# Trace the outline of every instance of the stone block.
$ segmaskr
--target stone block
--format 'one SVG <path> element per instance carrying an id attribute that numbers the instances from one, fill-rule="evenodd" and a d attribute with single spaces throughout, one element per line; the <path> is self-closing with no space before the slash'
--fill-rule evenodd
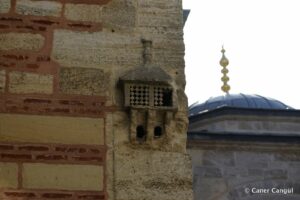
<path id="1" fill-rule="evenodd" d="M 51 75 L 44 75 L 32 73 L 20 72 L 11 72 L 9 75 L 10 82 L 9 83 L 9 92 L 14 93 L 36 93 L 51 94 L 53 91 L 53 76 Z"/>
<path id="2" fill-rule="evenodd" d="M 300 167 L 290 167 L 288 171 L 288 176 L 289 180 L 295 180 L 293 181 L 298 182 L 300 183 Z M 300 192 L 300 187 L 299 188 L 299 194 Z M 300 186 L 300 184 L 298 185 Z"/>
<path id="3" fill-rule="evenodd" d="M 155 0 L 157 1 L 150 0 L 152 1 L 144 1 L 139 4 L 138 17 L 138 26 L 151 27 L 157 26 L 168 27 L 173 27 L 180 28 L 182 25 L 182 16 L 181 12 L 182 12 L 181 2 L 179 1 L 170 1 L 167 3 L 160 1 Z"/>
<path id="4" fill-rule="evenodd" d="M 300 152 L 296 152 L 297 151 L 293 152 L 285 153 L 283 152 L 277 153 L 274 155 L 274 159 L 277 161 L 285 162 L 289 162 L 293 161 L 296 162 L 300 162 Z"/>
<path id="5" fill-rule="evenodd" d="M 46 1 L 23 0 L 17 0 L 16 7 L 16 12 L 19 14 L 27 15 L 44 16 L 53 16 L 58 17 L 61 15 L 62 5 L 62 4 L 56 1 Z"/>
<path id="6" fill-rule="evenodd" d="M 0 114 L 0 141 L 15 142 L 45 143 L 75 144 L 87 144 L 104 145 L 104 124 L 103 119 L 90 118 L 72 117 L 40 116 L 28 115 L 6 114 Z"/>
<path id="7" fill-rule="evenodd" d="M 93 95 L 108 96 L 109 92 L 110 79 L 110 75 L 109 73 L 105 73 L 103 70 L 99 69 L 74 68 L 62 68 L 60 71 L 60 84 L 59 82 L 61 92 L 70 94 Z"/>
<path id="8" fill-rule="evenodd" d="M 273 179 L 287 179 L 287 174 L 288 174 L 286 170 L 284 169 L 272 169 L 270 170 L 265 170 L 264 173 L 264 178 L 268 180 L 268 179 L 272 178 Z"/>
<path id="9" fill-rule="evenodd" d="M 200 178 L 197 180 L 197 184 L 194 184 L 193 188 L 194 192 L 194 199 L 221 199 L 226 197 L 226 191 L 228 191 L 227 185 L 225 180 L 218 178 Z"/>
<path id="10" fill-rule="evenodd" d="M 37 51 L 42 48 L 42 47 L 44 43 L 44 38 L 43 36 L 39 34 L 25 33 L 1 33 L 0 36 L 0 50 L 28 50 Z"/>
<path id="11" fill-rule="evenodd" d="M 53 45 L 52 58 L 63 66 L 68 67 L 95 68 L 106 68 L 113 66 L 139 66 L 142 62 L 142 47 L 139 37 L 134 37 L 129 34 L 123 34 L 107 32 L 96 32 L 92 33 L 86 32 L 75 32 L 67 30 L 54 30 L 54 40 Z"/>
<path id="12" fill-rule="evenodd" d="M 182 25 L 182 16 L 178 15 L 178 13 L 167 13 L 165 12 L 160 14 L 153 12 L 150 11 L 152 10 L 147 10 L 147 12 L 140 12 L 138 16 L 138 26 L 147 27 L 153 27 L 158 26 L 167 27 L 171 27 L 180 28 Z"/>
<path id="13" fill-rule="evenodd" d="M 1 0 L 0 3 L 0 13 L 8 13 L 10 9 L 11 4 L 10 0 Z"/>
<path id="14" fill-rule="evenodd" d="M 225 177 L 230 178 L 243 177 L 247 177 L 248 175 L 248 169 L 245 167 L 227 167 L 223 169 L 224 178 Z"/>
<path id="15" fill-rule="evenodd" d="M 225 151 L 206 151 L 203 156 L 203 165 L 208 166 L 217 166 L 221 167 L 230 166 L 234 166 L 235 162 L 234 161 L 234 157 L 233 152 Z"/>
<path id="16" fill-rule="evenodd" d="M 94 5 L 88 4 L 90 5 L 84 4 L 66 4 L 65 6 L 65 10 L 64 14 L 66 18 L 66 19 L 70 20 L 79 21 L 98 22 L 101 22 L 102 20 L 102 9 L 103 7 L 99 5 Z"/>
<path id="17" fill-rule="evenodd" d="M 106 28 L 114 30 L 119 30 L 128 32 L 133 31 L 136 26 L 137 20 L 137 5 L 136 1 L 113 0 L 110 3 L 103 7 L 102 17 L 103 19 L 103 26 Z"/>
<path id="18" fill-rule="evenodd" d="M 186 154 L 178 153 L 154 151 L 126 148 L 123 146 L 115 151 L 115 161 L 116 159 L 115 167 L 116 195 L 116 199 L 132 199 L 136 200 L 141 199 L 155 199 L 170 200 L 177 199 L 188 200 L 192 199 L 192 180 L 191 163 L 190 158 Z"/>
<path id="19" fill-rule="evenodd" d="M 190 157 L 186 154 L 170 152 L 164 152 L 156 151 L 150 152 L 146 150 L 142 149 L 132 149 L 124 147 L 121 147 L 116 151 L 115 155 L 118 160 L 116 167 L 116 172 L 119 178 L 126 179 L 130 178 L 134 178 L 133 175 L 139 176 L 145 174 L 160 175 L 164 174 L 166 175 L 175 174 L 184 178 L 191 178 L 191 174 L 188 172 L 191 172 L 191 162 Z M 128 169 L 126 173 L 122 172 L 126 169 L 124 168 Z M 147 169 L 146 171 L 137 169 Z M 180 168 L 176 167 L 178 166 L 183 166 Z"/>
<path id="20" fill-rule="evenodd" d="M 175 47 L 174 46 L 172 50 L 172 45 L 168 44 L 165 42 L 160 44 L 165 44 L 165 46 L 163 47 L 157 48 L 153 53 L 153 59 L 158 65 L 168 67 L 167 71 L 174 70 L 174 67 L 176 67 L 178 71 L 179 70 L 181 69 L 181 66 L 184 66 L 184 59 L 182 59 L 184 55 L 184 51 L 180 50 L 176 50 L 177 48 Z M 156 39 L 158 42 L 160 41 Z"/>
<path id="21" fill-rule="evenodd" d="M 206 178 L 220 178 L 222 177 L 222 173 L 221 169 L 217 168 L 209 167 L 203 167 L 204 172 L 203 176 Z"/>
<path id="22" fill-rule="evenodd" d="M 102 166 L 84 165 L 51 164 L 33 163 L 23 164 L 23 172 L 22 176 L 23 183 L 23 187 L 27 189 L 47 189 L 70 190 L 93 191 L 103 191 L 103 179 L 104 175 Z"/>
<path id="23" fill-rule="evenodd" d="M 181 1 L 175 0 L 168 0 L 164 1 L 158 0 L 149 0 L 145 1 L 140 1 L 139 6 L 143 8 L 156 9 L 162 9 L 160 10 L 168 9 L 177 10 L 182 8 L 182 6 Z"/>
<path id="24" fill-rule="evenodd" d="M 248 169 L 248 175 L 251 176 L 263 176 L 264 172 L 262 169 L 254 169 L 250 168 L 252 169 Z"/>
<path id="25" fill-rule="evenodd" d="M 246 152 L 240 151 L 242 152 L 235 152 L 235 160 L 236 166 L 240 167 L 259 168 L 267 168 L 271 162 L 273 158 L 273 157 L 271 154 L 258 152 Z"/>
<path id="26" fill-rule="evenodd" d="M 1 161 L 0 166 L 0 188 L 17 188 L 18 186 L 18 167 L 16 163 L 2 163 Z"/>
<path id="27" fill-rule="evenodd" d="M 3 93 L 5 90 L 6 76 L 5 70 L 0 70 L 0 93 Z"/>

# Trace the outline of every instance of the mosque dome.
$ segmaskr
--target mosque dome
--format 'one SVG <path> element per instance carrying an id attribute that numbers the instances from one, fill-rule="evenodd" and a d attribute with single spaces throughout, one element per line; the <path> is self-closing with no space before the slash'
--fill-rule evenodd
<path id="1" fill-rule="evenodd" d="M 217 109 L 223 107 L 247 108 L 252 109 L 267 109 L 282 110 L 293 109 L 293 108 L 277 100 L 270 98 L 264 97 L 259 95 L 237 94 L 227 94 L 222 96 L 212 97 L 208 99 L 208 100 L 203 103 L 196 102 L 189 107 L 189 116 L 191 116 L 203 113 L 209 111 Z"/>

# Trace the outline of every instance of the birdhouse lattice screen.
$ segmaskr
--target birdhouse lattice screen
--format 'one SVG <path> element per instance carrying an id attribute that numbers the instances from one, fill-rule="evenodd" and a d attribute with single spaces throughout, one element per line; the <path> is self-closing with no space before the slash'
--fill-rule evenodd
<path id="1" fill-rule="evenodd" d="M 138 84 L 126 84 L 125 89 L 125 104 L 126 106 L 135 107 L 171 107 L 173 106 L 172 93 L 172 89 L 170 86 L 164 85 L 158 85 Z"/>

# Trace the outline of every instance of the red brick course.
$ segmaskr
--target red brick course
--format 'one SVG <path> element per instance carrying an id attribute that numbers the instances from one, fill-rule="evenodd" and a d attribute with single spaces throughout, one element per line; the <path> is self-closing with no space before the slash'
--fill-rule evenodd
<path id="1" fill-rule="evenodd" d="M 4 189 L 5 188 L 0 189 L 0 200 L 44 200 L 51 199 L 94 200 L 99 200 L 106 199 L 106 192 L 84 191 L 68 191 L 44 190 L 27 190 L 22 187 L 22 163 L 37 163 L 78 164 L 99 165 L 105 168 L 106 148 L 104 145 L 71 145 L 49 144 L 9 143 L 0 143 L 0 162 L 13 162 L 18 163 L 19 167 L 18 180 L 18 190 Z"/>
<path id="2" fill-rule="evenodd" d="M 104 165 L 106 151 L 106 147 L 101 145 L 71 145 L 49 144 L 35 144 L 13 143 L 0 143 L 0 162 L 19 162 L 17 163 L 29 162 L 57 163 L 80 164 L 85 164 Z"/>
<path id="3" fill-rule="evenodd" d="M 106 112 L 112 112 L 116 110 L 116 107 L 112 106 L 106 106 L 106 97 L 102 97 L 77 95 L 64 95 L 60 94 L 54 95 L 20 94 L 8 94 L 4 95 L 0 95 L 0 112 L 5 113 L 35 114 L 51 115 L 72 116 L 95 117 L 104 117 Z"/>
<path id="4" fill-rule="evenodd" d="M 63 200 L 61 199 L 68 200 L 104 200 L 106 195 L 102 192 L 98 192 L 86 191 L 88 192 L 80 191 L 74 191 L 70 192 L 66 191 L 57 191 L 37 190 L 11 190 L 7 189 L 9 190 L 0 190 L 0 199 L 3 200 L 55 200 Z"/>

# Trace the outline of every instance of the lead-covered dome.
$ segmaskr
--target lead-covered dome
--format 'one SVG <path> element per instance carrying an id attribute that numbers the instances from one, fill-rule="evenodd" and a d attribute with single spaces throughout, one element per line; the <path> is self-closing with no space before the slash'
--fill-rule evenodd
<path id="1" fill-rule="evenodd" d="M 280 110 L 293 109 L 293 108 L 277 100 L 270 98 L 265 97 L 258 95 L 236 94 L 227 94 L 225 95 L 216 97 L 212 97 L 203 103 L 196 102 L 189 107 L 189 116 L 200 114 L 204 112 L 214 110 L 223 107 L 247 108 L 258 109 L 275 109 Z"/>

